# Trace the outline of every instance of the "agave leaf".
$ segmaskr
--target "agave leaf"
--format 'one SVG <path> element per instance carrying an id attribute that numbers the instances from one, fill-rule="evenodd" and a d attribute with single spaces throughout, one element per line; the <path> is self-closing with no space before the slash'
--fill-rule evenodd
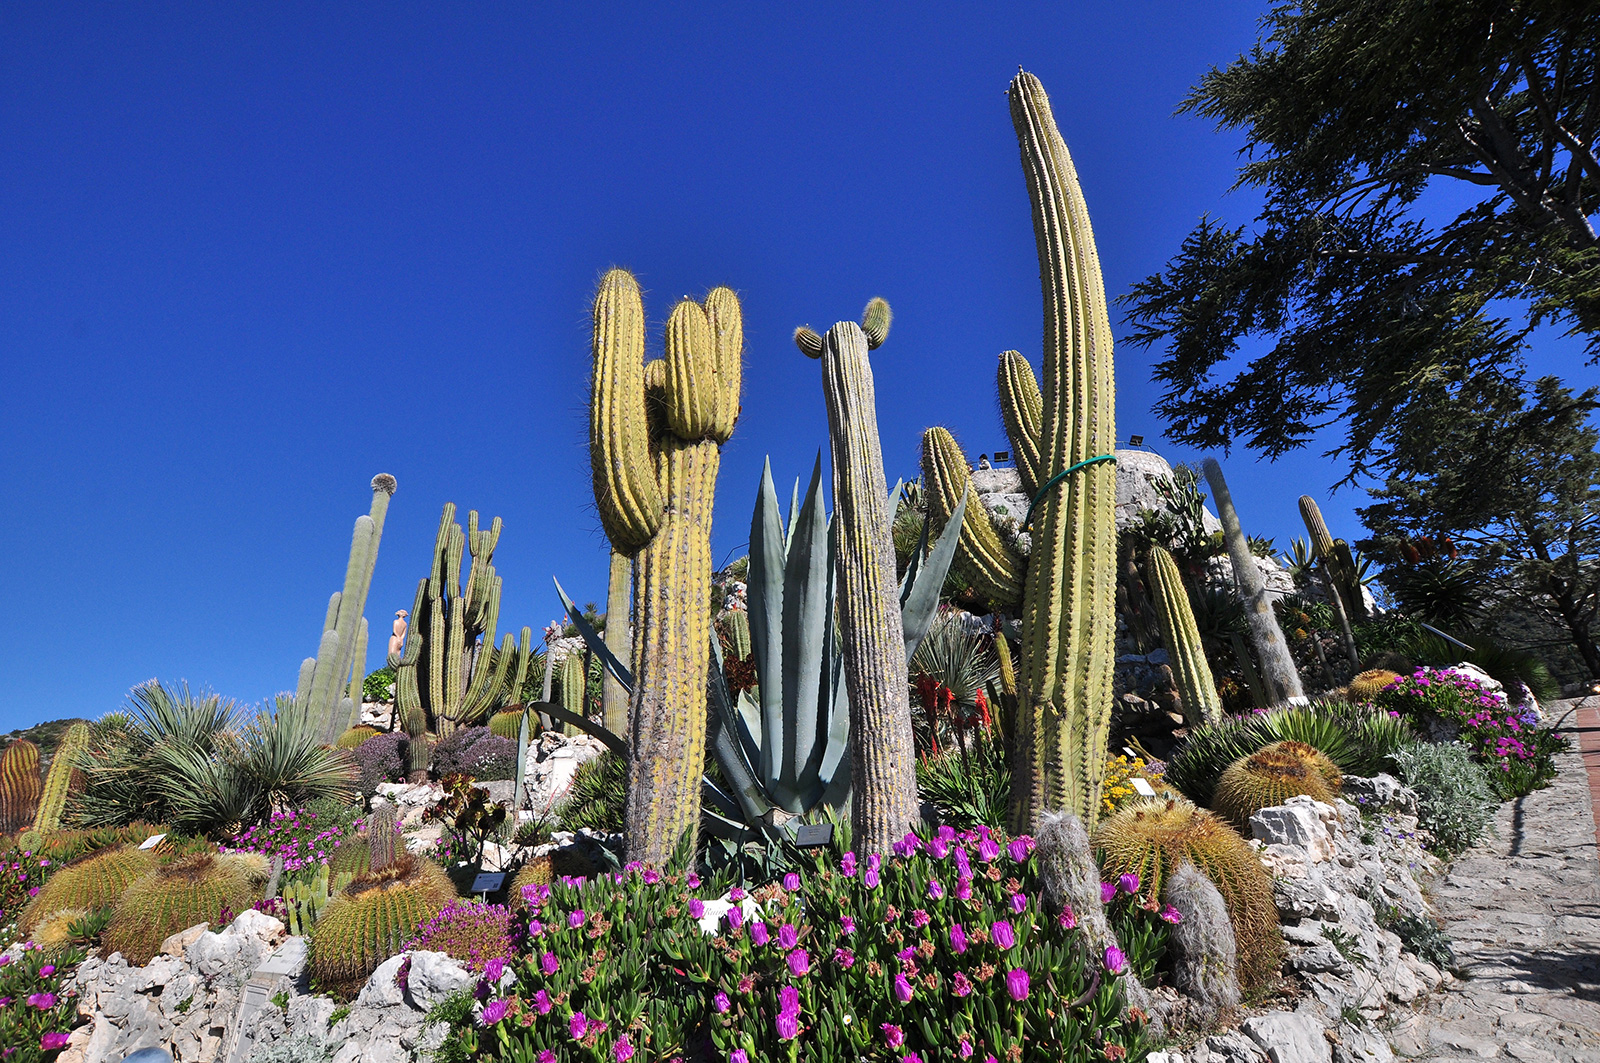
<path id="1" fill-rule="evenodd" d="M 564 609 L 571 620 L 578 629 L 586 644 L 600 659 L 609 673 L 626 689 L 631 691 L 633 687 L 633 678 L 630 670 L 620 662 L 605 644 L 602 638 L 584 618 L 557 580 L 553 580 Z"/>
<path id="2" fill-rule="evenodd" d="M 782 701 L 774 718 L 769 704 L 764 704 L 765 730 L 762 754 L 762 776 L 776 804 L 793 814 L 803 811 L 802 796 L 811 789 L 824 752 L 818 739 L 828 734 L 833 702 L 827 673 L 832 650 L 835 542 L 821 499 L 820 454 L 800 512 L 785 571 L 783 606 Z"/>
<path id="3" fill-rule="evenodd" d="M 749 543 L 748 598 L 749 621 L 753 659 L 760 680 L 761 739 L 749 753 L 751 763 L 757 767 L 763 779 L 773 779 L 775 772 L 773 765 L 781 760 L 782 729 L 784 674 L 783 663 L 785 572 L 789 552 L 768 461 L 765 465 L 752 518 Z M 791 510 L 789 536 L 800 521 L 795 510 Z M 814 482 L 820 477 L 820 452 Z"/>
<path id="4" fill-rule="evenodd" d="M 708 723 L 713 753 L 721 770 L 733 789 L 737 805 L 732 809 L 724 809 L 728 815 L 742 815 L 748 823 L 759 824 L 772 806 L 752 767 L 737 736 L 740 723 L 737 712 L 731 703 L 722 670 L 720 648 L 714 635 L 712 641 L 715 667 L 708 683 Z M 704 789 L 720 792 L 706 779 Z"/>

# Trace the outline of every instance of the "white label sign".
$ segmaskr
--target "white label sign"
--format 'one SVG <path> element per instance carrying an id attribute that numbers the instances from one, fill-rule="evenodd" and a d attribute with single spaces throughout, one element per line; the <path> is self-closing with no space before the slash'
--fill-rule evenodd
<path id="1" fill-rule="evenodd" d="M 1152 797 L 1157 795 L 1147 780 L 1141 777 L 1131 777 L 1130 782 L 1136 792 L 1142 796 Z"/>
<path id="2" fill-rule="evenodd" d="M 164 833 L 149 836 L 138 848 L 141 850 L 149 850 L 153 849 L 161 843 L 167 835 Z"/>

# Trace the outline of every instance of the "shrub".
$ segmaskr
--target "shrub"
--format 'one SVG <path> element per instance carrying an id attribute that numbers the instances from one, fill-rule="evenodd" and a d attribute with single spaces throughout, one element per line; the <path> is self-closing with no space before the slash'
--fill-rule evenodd
<path id="1" fill-rule="evenodd" d="M 260 897 L 260 890 L 252 881 L 253 869 L 237 860 L 204 853 L 178 858 L 164 867 L 133 882 L 117 901 L 111 922 L 106 929 L 102 940 L 103 953 L 121 952 L 131 966 L 142 966 L 150 961 L 167 937 L 200 923 L 218 923 L 225 912 L 231 916 L 252 906 Z"/>
<path id="2" fill-rule="evenodd" d="M 1303 795 L 1330 804 L 1340 787 L 1340 774 L 1330 760 L 1311 746 L 1297 742 L 1277 742 L 1263 748 L 1231 764 L 1219 779 L 1213 798 L 1212 809 L 1244 832 L 1248 830 L 1250 817 L 1261 809 L 1280 805 L 1292 797 Z"/>
<path id="3" fill-rule="evenodd" d="M 96 852 L 67 864 L 47 879 L 22 914 L 21 928 L 30 934 L 50 914 L 69 909 L 90 910 L 113 906 L 129 885 L 154 871 L 158 861 L 153 853 L 132 846 Z"/>
<path id="4" fill-rule="evenodd" d="M 1092 950 L 1068 912 L 1057 918 L 1040 909 L 1038 875 L 1028 838 L 1006 846 L 985 831 L 959 834 L 947 826 L 926 840 L 909 835 L 892 858 L 818 860 L 779 884 L 729 894 L 733 904 L 758 903 L 759 915 L 726 917 L 720 937 L 706 936 L 697 923 L 721 888 L 631 865 L 623 876 L 529 888 L 532 913 L 527 955 L 516 962 L 515 995 L 487 1000 L 476 1023 L 462 1017 L 451 1035 L 461 1057 L 592 1059 L 664 1059 L 699 1051 L 708 1059 L 791 1060 L 1000 1058 L 1063 1059 L 1140 1058 L 1147 1047 L 1138 1021 L 1122 1017 L 1119 997 L 1126 956 Z M 694 1048 L 685 1043 L 685 1031 L 698 1031 Z"/>
<path id="5" fill-rule="evenodd" d="M 511 931 L 511 912 L 508 907 L 475 901 L 455 901 L 419 926 L 416 935 L 405 947 L 443 952 L 461 961 L 473 970 L 482 971 L 486 962 L 494 958 L 509 959 L 514 953 Z"/>
<path id="6" fill-rule="evenodd" d="M 570 788 L 555 810 L 563 827 L 571 831 L 586 828 L 612 833 L 620 831 L 623 827 L 627 790 L 628 761 L 614 753 L 608 751 L 582 764 L 574 775 Z"/>
<path id="7" fill-rule="evenodd" d="M 1152 761 L 1148 763 L 1139 757 L 1130 758 L 1123 753 L 1107 761 L 1106 771 L 1102 781 L 1102 815 L 1111 815 L 1126 801 L 1139 796 L 1131 781 L 1136 778 L 1142 778 L 1148 781 L 1153 789 L 1163 789 L 1166 766 L 1161 761 Z"/>
<path id="8" fill-rule="evenodd" d="M 1240 985 L 1248 991 L 1265 986 L 1276 972 L 1283 949 L 1271 879 L 1253 849 L 1224 820 L 1183 800 L 1147 798 L 1128 802 L 1118 813 L 1100 823 L 1093 837 L 1106 877 L 1115 878 L 1126 873 L 1136 874 L 1151 898 L 1160 896 L 1167 878 L 1180 864 L 1191 863 L 1202 870 L 1223 896 L 1234 930 L 1237 946 Z"/>
<path id="9" fill-rule="evenodd" d="M 1418 825 L 1432 836 L 1431 851 L 1443 857 L 1452 857 L 1478 843 L 1486 835 L 1496 811 L 1497 801 L 1482 767 L 1474 761 L 1467 748 L 1455 743 L 1417 743 L 1398 751 L 1394 758 L 1403 779 L 1418 795 Z"/>
<path id="10" fill-rule="evenodd" d="M 370 975 L 386 958 L 399 952 L 401 943 L 411 937 L 421 923 L 435 915 L 456 897 L 455 891 L 442 867 L 409 854 L 384 869 L 359 875 L 325 906 L 315 926 L 309 958 L 317 984 L 325 990 L 347 998 L 359 990 Z"/>
<path id="11" fill-rule="evenodd" d="M 919 791 L 923 799 L 934 806 L 942 821 L 960 830 L 971 830 L 980 826 L 997 827 L 1005 824 L 1011 789 L 1011 774 L 1005 762 L 1005 751 L 993 730 L 980 726 L 967 730 L 969 747 L 963 752 L 960 748 L 919 759 L 916 770 Z"/>
<path id="12" fill-rule="evenodd" d="M 69 1029 L 74 1023 L 76 1000 L 69 990 L 72 973 L 85 954 L 78 950 L 46 951 L 24 942 L 20 955 L 13 958 L 0 957 L 0 1037 L 7 1063 L 40 1063 L 55 1056 L 67 1043 Z"/>
<path id="13" fill-rule="evenodd" d="M 1195 729 L 1167 765 L 1165 780 L 1201 806 L 1210 806 L 1217 781 L 1229 764 L 1275 742 L 1295 740 L 1323 752 L 1344 774 L 1370 776 L 1389 769 L 1389 758 L 1396 749 L 1416 738 L 1407 722 L 1368 707 L 1330 700 L 1304 707 L 1280 709 L 1266 713 L 1233 718 Z"/>
<path id="14" fill-rule="evenodd" d="M 392 701 L 394 693 L 396 669 L 386 666 L 366 675 L 363 682 L 363 697 L 365 701 L 380 702 Z"/>
<path id="15" fill-rule="evenodd" d="M 515 772 L 516 744 L 491 733 L 487 727 L 460 728 L 440 741 L 433 750 L 432 769 L 437 778 L 460 773 L 479 780 L 501 780 L 511 778 Z"/>
<path id="16" fill-rule="evenodd" d="M 224 840 L 221 847 L 224 852 L 255 853 L 269 858 L 282 857 L 284 872 L 289 873 L 332 860 L 341 848 L 356 840 L 361 821 L 345 824 L 313 809 L 298 809 L 291 812 L 273 812 L 265 823 L 248 828 Z"/>
<path id="17" fill-rule="evenodd" d="M 405 733 L 397 731 L 380 734 L 361 744 L 352 753 L 358 772 L 358 786 L 361 793 L 368 794 L 373 793 L 379 783 L 404 781 L 406 777 L 406 766 L 409 753 L 409 738 Z"/>

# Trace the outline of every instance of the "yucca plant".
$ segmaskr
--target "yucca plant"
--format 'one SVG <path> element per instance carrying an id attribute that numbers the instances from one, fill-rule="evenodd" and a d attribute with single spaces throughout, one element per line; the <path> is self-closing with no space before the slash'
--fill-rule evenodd
<path id="1" fill-rule="evenodd" d="M 955 614 L 941 610 L 909 663 L 908 672 L 917 695 L 912 698 L 914 724 L 918 730 L 919 746 L 928 753 L 936 753 L 942 748 L 965 750 L 969 734 L 990 726 L 986 689 L 1000 674 L 998 660 L 982 639 L 969 633 Z"/>

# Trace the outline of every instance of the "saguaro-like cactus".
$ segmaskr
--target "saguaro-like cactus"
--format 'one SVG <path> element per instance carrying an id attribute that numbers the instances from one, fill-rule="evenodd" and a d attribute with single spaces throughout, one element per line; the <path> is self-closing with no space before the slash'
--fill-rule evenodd
<path id="1" fill-rule="evenodd" d="M 72 725 L 65 731 L 57 748 L 45 781 L 33 827 L 37 831 L 52 831 L 58 828 L 69 792 L 82 784 L 82 774 L 77 761 L 87 748 L 90 737 L 89 724 L 81 721 Z"/>
<path id="2" fill-rule="evenodd" d="M 839 321 L 819 340 L 808 328 L 797 331 L 796 340 L 803 353 L 821 359 L 825 402 L 828 414 L 834 490 L 838 605 L 852 733 L 853 841 L 862 852 L 888 852 L 919 820 L 907 667 L 891 525 L 893 515 L 883 468 L 876 414 L 874 382 L 867 354 L 885 340 L 891 319 L 887 303 L 877 298 L 868 303 L 862 324 Z"/>
<path id="3" fill-rule="evenodd" d="M 630 663 L 629 617 L 632 574 L 632 559 L 614 548 L 611 552 L 606 609 L 605 645 L 624 666 Z M 605 727 L 617 735 L 628 732 L 628 693 L 609 672 L 602 671 L 602 716 Z"/>
<path id="4" fill-rule="evenodd" d="M 324 743 L 332 745 L 340 733 L 358 722 L 365 668 L 367 624 L 363 614 L 389 501 L 397 487 L 395 477 L 381 473 L 370 482 L 373 493 L 370 514 L 356 519 L 344 586 L 330 600 L 318 654 L 302 663 L 295 703 L 299 712 L 305 713 Z"/>
<path id="5" fill-rule="evenodd" d="M 626 826 L 628 859 L 661 866 L 686 834 L 692 839 L 697 829 L 706 728 L 706 686 L 709 665 L 711 556 L 709 538 L 721 445 L 731 437 L 739 411 L 743 323 L 737 297 L 726 287 L 712 290 L 703 305 L 684 298 L 674 309 L 666 325 L 665 358 L 644 364 L 645 320 L 639 285 L 628 271 L 613 268 L 602 281 L 594 306 L 590 455 L 597 506 L 608 537 L 617 551 L 635 556 L 630 765 Z"/>
<path id="6" fill-rule="evenodd" d="M 28 739 L 17 739 L 11 743 L 0 757 L 0 834 L 14 833 L 30 826 L 34 819 L 41 797 L 40 756 L 38 747 Z"/>
<path id="7" fill-rule="evenodd" d="M 1304 698 L 1299 674 L 1272 608 L 1263 577 L 1253 558 L 1223 473 L 1215 459 L 1206 458 L 1202 466 L 1211 489 L 1223 530 L 1236 582 L 1239 586 L 1254 646 L 1261 665 L 1269 695 L 1275 703 Z"/>
<path id="8" fill-rule="evenodd" d="M 1298 501 L 1300 511 L 1309 533 L 1314 558 L 1322 578 L 1327 598 L 1341 628 L 1341 634 L 1347 654 L 1352 664 L 1359 668 L 1360 661 L 1349 618 L 1352 611 L 1364 612 L 1358 583 L 1354 586 L 1353 602 L 1347 601 L 1348 592 L 1342 581 L 1338 556 L 1335 551 L 1335 544 L 1315 501 L 1310 495 L 1301 495 Z"/>
<path id="9" fill-rule="evenodd" d="M 502 585 L 491 560 L 503 524 L 497 516 L 488 529 L 480 530 L 477 510 L 469 512 L 466 532 L 455 522 L 456 504 L 446 502 L 436 538 L 431 575 L 419 583 L 405 650 L 388 662 L 396 669 L 396 702 L 405 729 L 412 739 L 413 761 L 418 748 L 416 728 L 431 725 L 441 737 L 478 720 L 516 698 L 527 673 L 532 644 L 532 629 L 524 627 L 519 641 L 506 633 L 496 654 L 494 648 Z M 470 560 L 464 586 L 461 573 L 464 552 Z"/>
<path id="10" fill-rule="evenodd" d="M 1047 810 L 1073 811 L 1092 826 L 1098 814 L 1111 707 L 1115 628 L 1116 550 L 1112 339 L 1102 280 L 1088 214 L 1073 165 L 1039 80 L 1023 71 L 1012 82 L 1008 94 L 1032 208 L 1044 300 L 1043 391 L 1021 355 L 1007 351 L 1000 359 L 998 382 L 1002 412 L 1026 487 L 1035 492 L 1030 556 L 1023 560 L 992 525 L 984 506 L 968 506 L 961 531 L 960 558 L 963 570 L 1001 611 L 1020 607 L 1022 651 L 1017 728 L 1013 748 L 1013 827 L 1030 831 Z M 941 525 L 950 520 L 968 484 L 968 463 L 948 431 L 934 427 L 924 435 L 923 468 L 932 517 Z"/>
<path id="11" fill-rule="evenodd" d="M 1147 571 L 1162 634 L 1181 699 L 1184 716 L 1190 726 L 1215 722 L 1221 718 L 1222 706 L 1202 645 L 1187 592 L 1176 564 L 1170 553 L 1159 545 L 1151 545 Z"/>

